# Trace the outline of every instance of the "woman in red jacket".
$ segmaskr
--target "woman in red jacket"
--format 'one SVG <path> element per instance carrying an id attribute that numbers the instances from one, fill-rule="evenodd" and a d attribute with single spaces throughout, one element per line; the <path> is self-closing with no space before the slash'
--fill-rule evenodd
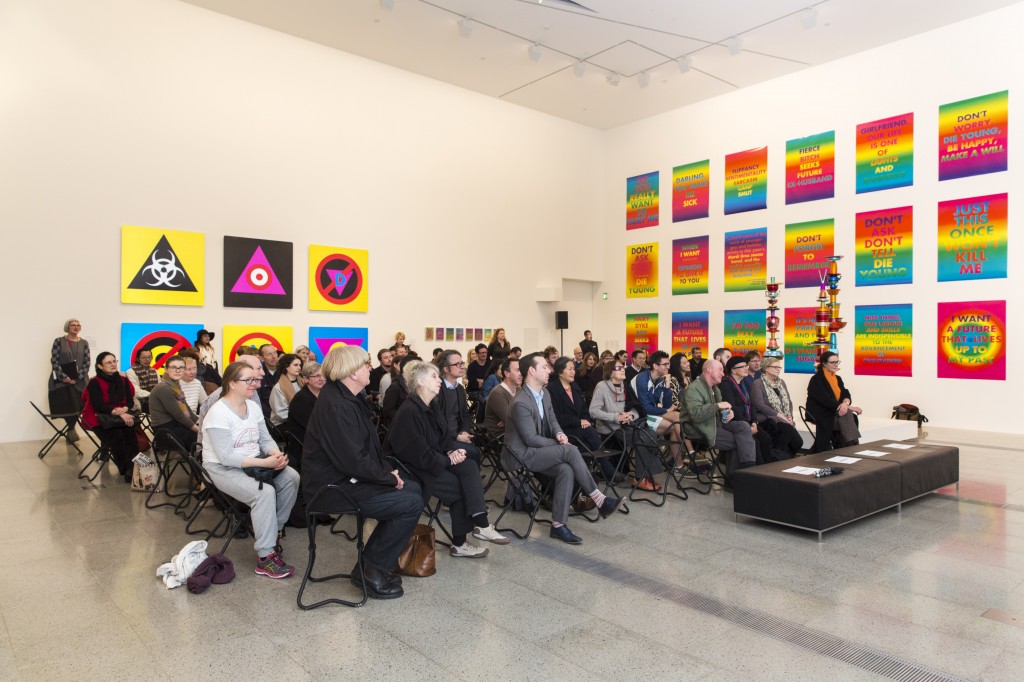
<path id="1" fill-rule="evenodd" d="M 85 427 L 97 434 L 101 442 L 126 482 L 130 482 L 133 471 L 132 461 L 139 451 L 135 431 L 135 417 L 130 410 L 134 397 L 134 389 L 131 383 L 118 369 L 116 356 L 109 352 L 103 352 L 96 358 L 96 375 L 89 381 L 84 394 L 84 406 L 81 419 Z"/>

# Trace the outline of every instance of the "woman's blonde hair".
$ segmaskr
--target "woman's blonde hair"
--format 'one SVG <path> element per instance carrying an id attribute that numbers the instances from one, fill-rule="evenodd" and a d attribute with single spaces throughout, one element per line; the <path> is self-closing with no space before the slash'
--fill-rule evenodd
<path id="1" fill-rule="evenodd" d="M 322 372 L 327 379 L 334 381 L 339 381 L 353 374 L 369 361 L 370 357 L 368 353 L 359 346 L 344 345 L 338 344 L 328 352 L 322 364 Z"/>

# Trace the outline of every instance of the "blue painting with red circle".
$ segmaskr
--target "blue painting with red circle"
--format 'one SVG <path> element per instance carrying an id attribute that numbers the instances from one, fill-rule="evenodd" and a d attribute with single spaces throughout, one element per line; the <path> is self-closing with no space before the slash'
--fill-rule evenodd
<path id="1" fill-rule="evenodd" d="M 228 307 L 287 309 L 293 308 L 293 243 L 274 240 L 224 236 L 224 273 L 223 306 Z"/>
<path id="2" fill-rule="evenodd" d="M 184 349 L 192 346 L 199 331 L 205 327 L 201 324 L 126 323 L 121 324 L 121 351 L 117 361 L 122 371 L 128 371 L 139 350 L 150 350 L 152 355 L 152 366 L 162 373 L 163 361 Z"/>

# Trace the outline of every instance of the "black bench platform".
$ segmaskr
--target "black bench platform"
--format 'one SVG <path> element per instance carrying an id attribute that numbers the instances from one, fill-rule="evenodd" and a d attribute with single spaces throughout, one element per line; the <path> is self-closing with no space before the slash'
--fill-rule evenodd
<path id="1" fill-rule="evenodd" d="M 899 509 L 902 503 L 952 484 L 959 484 L 959 451 L 957 447 L 896 442 L 883 440 L 740 470 L 734 476 L 734 512 L 738 515 L 816 532 L 820 541 L 823 533 L 866 516 L 895 507 Z M 820 478 L 783 471 L 798 466 L 813 468 L 840 467 L 845 470 L 840 474 Z M 847 464 L 825 461 L 836 456 L 859 458 L 858 462 Z M 865 450 L 885 452 L 885 456 L 875 457 L 855 454 Z M 893 444 L 913 446 L 909 450 L 884 447 Z"/>

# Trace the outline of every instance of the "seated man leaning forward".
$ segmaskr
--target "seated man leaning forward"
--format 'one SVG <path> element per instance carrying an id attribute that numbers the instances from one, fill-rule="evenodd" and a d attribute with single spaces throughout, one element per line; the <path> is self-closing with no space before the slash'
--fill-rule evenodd
<path id="1" fill-rule="evenodd" d="M 712 359 L 704 363 L 701 376 L 690 383 L 685 392 L 685 399 L 681 406 L 685 406 L 686 414 L 682 416 L 684 424 L 693 424 L 699 435 L 704 437 L 710 446 L 725 450 L 736 450 L 740 469 L 756 465 L 756 449 L 749 423 L 734 418 L 730 403 L 724 401 L 718 387 L 724 377 L 724 369 L 720 361 Z"/>
<path id="2" fill-rule="evenodd" d="M 557 423 L 549 394 L 546 388 L 552 368 L 541 353 L 531 353 L 519 360 L 524 387 L 516 395 L 511 405 L 505 425 L 505 449 L 502 454 L 503 466 L 512 470 L 516 465 L 508 450 L 512 450 L 529 470 L 555 478 L 552 507 L 552 525 L 550 536 L 570 544 L 579 544 L 583 541 L 566 526 L 569 506 L 576 482 L 597 506 L 602 518 L 609 518 L 622 504 L 625 499 L 608 497 L 601 493 L 576 447 L 569 444 L 568 438 Z"/>

